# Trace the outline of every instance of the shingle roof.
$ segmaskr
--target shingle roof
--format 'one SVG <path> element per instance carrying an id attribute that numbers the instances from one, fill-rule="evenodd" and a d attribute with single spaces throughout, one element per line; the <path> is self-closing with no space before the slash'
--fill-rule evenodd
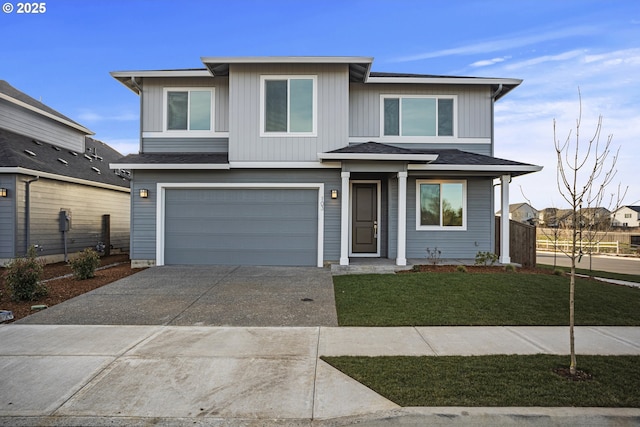
<path id="1" fill-rule="evenodd" d="M 0 167 L 16 167 L 90 181 L 103 184 L 108 184 L 128 188 L 130 176 L 124 172 L 119 175 L 109 168 L 109 164 L 123 155 L 103 142 L 87 137 L 85 139 L 85 152 L 75 152 L 44 142 L 37 141 L 30 137 L 14 133 L 4 129 L 0 129 Z"/>
<path id="2" fill-rule="evenodd" d="M 374 142 L 364 143 L 351 145 L 335 150 L 329 152 L 332 153 L 343 153 L 384 154 L 413 154 L 417 155 L 424 154 L 434 154 L 438 156 L 436 160 L 430 163 L 434 165 L 456 165 L 501 166 L 536 166 L 529 164 L 463 151 L 456 149 L 413 149 L 405 148 Z"/>
<path id="3" fill-rule="evenodd" d="M 78 123 L 46 105 L 15 88 L 8 83 L 4 80 L 0 80 L 0 92 L 10 97 L 36 108 L 51 114 L 58 117 L 62 119 L 73 123 L 79 126 L 83 126 Z"/>
<path id="4" fill-rule="evenodd" d="M 228 153 L 144 153 L 142 154 L 131 154 L 112 161 L 112 163 L 123 164 L 228 164 Z"/>

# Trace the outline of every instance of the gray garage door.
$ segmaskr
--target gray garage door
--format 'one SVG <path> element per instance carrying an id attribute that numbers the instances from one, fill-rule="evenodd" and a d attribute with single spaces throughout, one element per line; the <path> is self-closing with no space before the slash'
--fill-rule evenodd
<path id="1" fill-rule="evenodd" d="M 165 264 L 188 264 L 209 265 L 214 264 L 317 266 L 318 191 L 314 189 L 167 189 L 165 195 Z"/>

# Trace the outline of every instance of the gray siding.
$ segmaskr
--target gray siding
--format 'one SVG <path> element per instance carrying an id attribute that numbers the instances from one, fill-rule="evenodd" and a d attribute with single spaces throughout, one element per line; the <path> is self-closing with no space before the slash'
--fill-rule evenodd
<path id="1" fill-rule="evenodd" d="M 26 109 L 19 107 L 0 98 L 0 127 L 41 141 L 46 142 L 68 149 L 80 152 L 84 152 L 84 142 L 85 134 L 79 131 Z"/>
<path id="2" fill-rule="evenodd" d="M 61 209 L 71 210 L 71 228 L 67 235 L 67 247 L 69 253 L 80 251 L 87 247 L 94 247 L 101 239 L 102 215 L 109 213 L 111 225 L 111 244 L 114 248 L 127 252 L 129 248 L 129 223 L 130 219 L 129 204 L 129 193 L 77 184 L 43 179 L 30 184 L 31 220 L 31 244 L 41 246 L 40 255 L 53 255 L 65 253 L 63 235 L 59 230 L 58 214 Z M 26 250 L 26 184 L 22 182 L 33 177 L 20 176 L 17 199 L 20 203 L 17 210 L 17 255 L 23 255 Z"/>
<path id="3" fill-rule="evenodd" d="M 141 126 L 143 132 L 163 132 L 163 89 L 166 87 L 200 87 L 215 88 L 214 120 L 215 132 L 229 132 L 229 79 L 226 77 L 199 77 L 197 78 L 166 78 L 144 79 L 143 83 L 142 106 L 142 121 Z"/>
<path id="4" fill-rule="evenodd" d="M 15 253 L 16 235 L 16 191 L 15 184 L 16 182 L 15 175 L 10 175 L 0 174 L 0 188 L 7 188 L 7 198 L 0 197 L 0 259 L 8 259 L 14 257 Z"/>
<path id="5" fill-rule="evenodd" d="M 143 138 L 144 153 L 161 153 L 180 152 L 203 153 L 224 153 L 228 152 L 228 138 Z"/>
<path id="6" fill-rule="evenodd" d="M 330 189 L 341 189 L 340 170 L 325 169 L 323 170 L 242 170 L 220 171 L 168 171 L 164 173 L 139 170 L 135 172 L 132 202 L 134 215 L 131 224 L 131 260 L 156 260 L 156 221 L 157 183 L 309 183 L 325 183 L 324 225 L 324 261 L 338 260 L 340 256 L 340 199 L 334 200 L 330 198 Z M 143 199 L 135 196 L 142 187 L 150 190 L 149 198 Z"/>
<path id="7" fill-rule="evenodd" d="M 320 64 L 262 65 L 248 65 L 232 64 L 230 71 L 230 89 L 232 96 L 230 100 L 230 134 L 229 153 L 230 161 L 317 161 L 317 152 L 324 152 L 346 146 L 348 142 L 349 93 L 347 65 Z M 282 138 L 260 137 L 260 76 L 265 74 L 286 75 L 317 75 L 317 137 L 288 137 Z"/>
<path id="8" fill-rule="evenodd" d="M 493 188 L 491 179 L 471 178 L 467 179 L 467 231 L 432 231 L 416 230 L 416 176 L 410 176 L 407 185 L 407 258 L 426 258 L 426 248 L 437 248 L 442 251 L 441 258 L 460 258 L 473 259 L 478 251 L 494 252 L 493 241 L 493 225 L 494 220 L 493 205 Z M 424 177 L 430 179 L 435 177 Z"/>

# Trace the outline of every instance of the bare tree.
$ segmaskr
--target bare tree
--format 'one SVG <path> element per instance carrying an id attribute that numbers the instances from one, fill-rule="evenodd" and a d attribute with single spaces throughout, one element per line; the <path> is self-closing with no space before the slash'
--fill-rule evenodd
<path id="1" fill-rule="evenodd" d="M 576 122 L 575 135 L 570 131 L 563 144 L 558 140 L 555 119 L 553 123 L 554 133 L 554 143 L 557 156 L 557 183 L 560 194 L 568 203 L 570 207 L 570 241 L 569 248 L 566 253 L 571 260 L 570 281 L 570 373 L 575 376 L 577 369 L 576 356 L 575 352 L 574 319 L 575 275 L 576 262 L 582 255 L 580 229 L 582 210 L 583 206 L 597 206 L 604 200 L 606 193 L 606 188 L 613 180 L 617 171 L 615 167 L 619 152 L 619 147 L 612 157 L 611 149 L 612 135 L 608 135 L 604 143 L 600 142 L 602 126 L 602 116 L 600 115 L 593 135 L 582 148 L 580 138 L 582 111 L 582 102 L 580 90 L 578 88 L 579 104 L 579 114 Z M 622 198 L 618 189 L 618 195 L 611 195 L 611 199 L 615 199 L 619 205 Z"/>

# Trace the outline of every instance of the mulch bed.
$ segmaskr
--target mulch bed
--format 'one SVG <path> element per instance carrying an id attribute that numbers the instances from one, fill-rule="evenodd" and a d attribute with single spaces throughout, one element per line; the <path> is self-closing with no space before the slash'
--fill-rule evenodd
<path id="1" fill-rule="evenodd" d="M 101 258 L 101 266 L 117 265 L 101 270 L 97 270 L 94 278 L 83 280 L 78 280 L 72 276 L 61 278 L 59 277 L 72 274 L 72 270 L 68 264 L 63 262 L 44 266 L 43 280 L 58 278 L 44 283 L 48 290 L 48 295 L 33 301 L 27 301 L 17 302 L 12 300 L 9 291 L 5 285 L 4 276 L 4 268 L 0 268 L 0 310 L 8 310 L 13 312 L 14 319 L 4 323 L 10 323 L 33 313 L 32 306 L 37 305 L 45 305 L 49 307 L 90 291 L 143 270 L 141 269 L 131 269 L 128 254 L 120 254 Z"/>
<path id="2" fill-rule="evenodd" d="M 423 265 L 415 265 L 412 270 L 401 271 L 401 273 L 432 272 L 446 273 L 457 272 L 457 265 L 438 265 L 427 264 Z M 465 265 L 466 271 L 468 273 L 506 273 L 513 274 L 514 272 L 507 271 L 504 266 L 474 265 Z M 553 271 L 549 269 L 537 268 L 524 268 L 518 267 L 515 271 L 516 273 L 537 274 L 553 274 Z"/>

